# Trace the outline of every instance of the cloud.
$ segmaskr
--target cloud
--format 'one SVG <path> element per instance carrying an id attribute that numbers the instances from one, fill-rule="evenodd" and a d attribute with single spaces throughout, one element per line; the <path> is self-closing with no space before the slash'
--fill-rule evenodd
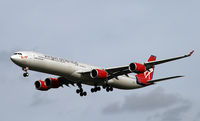
<path id="1" fill-rule="evenodd" d="M 189 101 L 183 98 L 179 95 L 175 94 L 170 94 L 165 92 L 164 89 L 160 88 L 157 88 L 145 94 L 133 94 L 125 97 L 123 102 L 115 102 L 111 104 L 108 105 L 102 110 L 103 114 L 118 114 L 128 112 L 136 112 L 140 114 L 141 113 L 147 112 L 149 115 L 147 118 L 147 120 L 153 121 L 157 120 L 162 121 L 182 121 L 186 115 L 188 111 L 192 108 L 192 103 Z"/>
<path id="2" fill-rule="evenodd" d="M 106 113 L 110 113 L 127 112 L 140 112 L 156 110 L 168 108 L 173 106 L 179 103 L 184 101 L 185 100 L 175 94 L 169 94 L 165 92 L 162 88 L 157 88 L 152 91 L 145 94 L 133 94 L 129 96 L 126 96 L 123 103 L 117 102 L 114 103 L 109 105 L 103 109 L 103 112 Z"/>
<path id="3" fill-rule="evenodd" d="M 164 111 L 156 113 L 155 115 L 149 117 L 148 119 L 153 121 L 157 120 L 162 121 L 181 121 L 185 119 L 185 117 L 187 117 L 188 112 L 192 107 L 192 103 L 189 101 L 188 101 L 185 100 L 181 102 L 176 104 L 175 106 L 168 108 L 167 107 Z"/>
<path id="4" fill-rule="evenodd" d="M 164 112 L 161 116 L 161 120 L 164 121 L 181 121 L 184 117 L 185 113 L 187 113 L 191 107 L 191 103 L 190 102 L 186 102 L 184 103 L 183 103 L 180 105 L 170 109 Z"/>
<path id="5" fill-rule="evenodd" d="M 199 121 L 200 117 L 200 112 L 198 112 L 194 118 L 194 120 L 192 121 Z"/>
<path id="6" fill-rule="evenodd" d="M 46 93 L 38 92 L 40 93 L 36 93 L 33 95 L 33 99 L 30 105 L 32 107 L 38 106 L 45 105 L 49 104 L 53 102 L 53 100 L 51 100 L 51 99 L 47 97 L 48 96 L 44 94 Z"/>

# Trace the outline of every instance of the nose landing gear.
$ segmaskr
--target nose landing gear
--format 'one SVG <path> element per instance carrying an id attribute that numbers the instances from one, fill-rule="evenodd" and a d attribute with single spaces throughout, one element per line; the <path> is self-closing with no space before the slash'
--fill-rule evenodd
<path id="1" fill-rule="evenodd" d="M 28 77 L 29 75 L 29 73 L 27 71 L 29 70 L 28 67 L 22 68 L 22 70 L 26 72 L 24 73 L 23 74 L 24 77 Z"/>
<path id="2" fill-rule="evenodd" d="M 29 73 L 25 72 L 27 73 L 23 73 L 23 75 L 24 77 L 28 77 L 29 75 Z"/>

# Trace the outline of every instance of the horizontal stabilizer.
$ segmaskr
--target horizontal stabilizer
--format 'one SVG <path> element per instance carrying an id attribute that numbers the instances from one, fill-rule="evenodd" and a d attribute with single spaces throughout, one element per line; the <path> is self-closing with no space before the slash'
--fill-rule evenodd
<path id="1" fill-rule="evenodd" d="M 148 83 L 152 83 L 166 80 L 177 78 L 183 77 L 185 76 L 173 76 L 165 78 L 164 78 L 152 80 L 148 81 Z"/>

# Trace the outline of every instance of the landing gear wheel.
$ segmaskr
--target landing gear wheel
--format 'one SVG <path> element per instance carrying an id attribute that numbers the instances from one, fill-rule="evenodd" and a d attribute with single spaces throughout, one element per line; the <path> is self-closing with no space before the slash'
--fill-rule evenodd
<path id="1" fill-rule="evenodd" d="M 87 92 L 83 92 L 83 96 L 86 96 L 87 94 Z"/>
<path id="2" fill-rule="evenodd" d="M 108 87 L 107 86 L 106 90 L 108 93 L 110 91 Z"/>
<path id="3" fill-rule="evenodd" d="M 93 87 L 92 89 L 91 87 L 91 91 L 92 93 L 95 92 Z"/>
<path id="4" fill-rule="evenodd" d="M 80 96 L 83 96 L 83 93 L 81 91 Z"/>
<path id="5" fill-rule="evenodd" d="M 94 92 L 97 92 L 97 88 L 94 88 Z"/>
<path id="6" fill-rule="evenodd" d="M 80 90 L 78 89 L 77 88 L 76 93 L 80 93 Z"/>
<path id="7" fill-rule="evenodd" d="M 99 87 L 95 88 L 99 91 L 102 89 Z"/>
<path id="8" fill-rule="evenodd" d="M 28 77 L 30 75 L 28 73 L 24 73 L 23 75 L 24 77 Z"/>
<path id="9" fill-rule="evenodd" d="M 113 91 L 113 87 L 109 87 L 111 88 L 108 90 Z"/>

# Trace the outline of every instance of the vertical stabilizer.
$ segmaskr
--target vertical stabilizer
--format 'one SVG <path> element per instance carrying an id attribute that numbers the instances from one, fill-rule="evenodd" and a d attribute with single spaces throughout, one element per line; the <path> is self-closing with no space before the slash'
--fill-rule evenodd
<path id="1" fill-rule="evenodd" d="M 151 80 L 152 80 L 154 71 L 154 67 L 151 68 L 143 73 L 140 73 L 136 75 L 137 83 L 141 85 L 148 85 L 149 84 L 148 81 Z M 155 61 L 156 60 L 156 56 L 152 55 L 151 55 L 148 60 L 148 62 Z"/>

